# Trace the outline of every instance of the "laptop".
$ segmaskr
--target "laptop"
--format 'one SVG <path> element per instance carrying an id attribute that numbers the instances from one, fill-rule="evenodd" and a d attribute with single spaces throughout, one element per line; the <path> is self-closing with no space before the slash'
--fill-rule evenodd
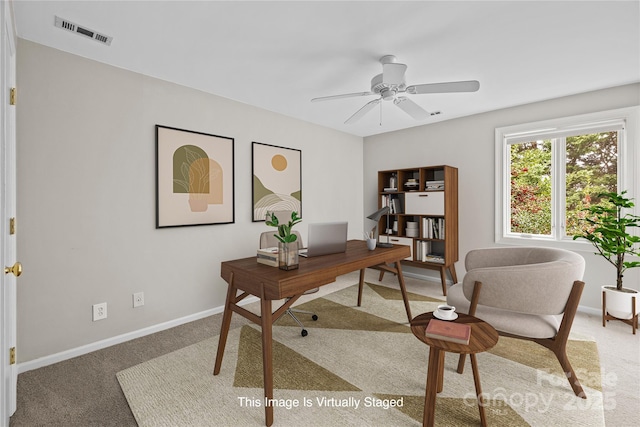
<path id="1" fill-rule="evenodd" d="M 345 252 L 347 244 L 347 238 L 348 222 L 330 222 L 328 223 L 323 223 L 309 224 L 308 229 L 308 243 L 307 248 L 300 251 L 299 255 L 303 257 L 312 257 L 329 254 Z"/>

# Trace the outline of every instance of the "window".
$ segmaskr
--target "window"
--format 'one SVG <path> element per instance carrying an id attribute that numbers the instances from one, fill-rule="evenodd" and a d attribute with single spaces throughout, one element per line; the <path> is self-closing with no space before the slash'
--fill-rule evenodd
<path id="1" fill-rule="evenodd" d="M 636 184 L 634 176 L 634 147 L 637 143 L 638 107 L 495 129 L 496 130 L 496 241 L 502 243 L 518 243 L 549 242 L 555 245 L 575 246 L 572 236 L 579 233 L 586 225 L 583 219 L 585 214 L 584 209 L 600 202 L 598 195 L 604 192 L 617 192 L 625 190 L 634 198 Z"/>

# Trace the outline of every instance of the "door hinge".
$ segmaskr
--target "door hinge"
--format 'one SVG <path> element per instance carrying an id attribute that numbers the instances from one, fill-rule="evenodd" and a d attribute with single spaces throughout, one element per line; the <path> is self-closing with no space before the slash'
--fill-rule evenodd
<path id="1" fill-rule="evenodd" d="M 11 218 L 10 219 L 10 224 L 9 233 L 10 235 L 14 235 L 16 230 L 16 219 L 17 218 L 13 217 Z"/>
<path id="2" fill-rule="evenodd" d="M 16 88 L 10 88 L 10 105 L 16 105 L 16 98 L 17 92 Z"/>
<path id="3" fill-rule="evenodd" d="M 10 365 L 12 365 L 16 363 L 16 349 L 15 347 L 11 347 L 10 350 Z"/>

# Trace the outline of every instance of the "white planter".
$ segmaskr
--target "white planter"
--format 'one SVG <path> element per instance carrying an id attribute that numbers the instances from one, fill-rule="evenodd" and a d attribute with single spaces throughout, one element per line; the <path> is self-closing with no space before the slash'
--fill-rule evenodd
<path id="1" fill-rule="evenodd" d="M 601 286 L 606 295 L 606 312 L 611 315 L 619 319 L 627 320 L 632 318 L 632 297 L 635 297 L 635 313 L 638 314 L 640 295 L 639 291 L 627 288 L 623 288 L 624 291 L 617 291 L 615 285 Z"/>

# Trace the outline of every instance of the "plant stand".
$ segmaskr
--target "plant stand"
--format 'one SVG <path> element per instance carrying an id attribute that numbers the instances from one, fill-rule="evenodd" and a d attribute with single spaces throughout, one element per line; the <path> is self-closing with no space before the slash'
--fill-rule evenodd
<path id="1" fill-rule="evenodd" d="M 602 317 L 603 327 L 606 327 L 606 322 L 610 320 L 617 320 L 632 326 L 632 330 L 634 335 L 635 335 L 638 328 L 638 313 L 636 313 L 636 296 L 631 297 L 631 309 L 632 317 L 629 319 L 621 319 L 611 315 L 607 312 L 606 307 L 606 293 L 607 292 L 603 291 L 602 298 Z"/>

